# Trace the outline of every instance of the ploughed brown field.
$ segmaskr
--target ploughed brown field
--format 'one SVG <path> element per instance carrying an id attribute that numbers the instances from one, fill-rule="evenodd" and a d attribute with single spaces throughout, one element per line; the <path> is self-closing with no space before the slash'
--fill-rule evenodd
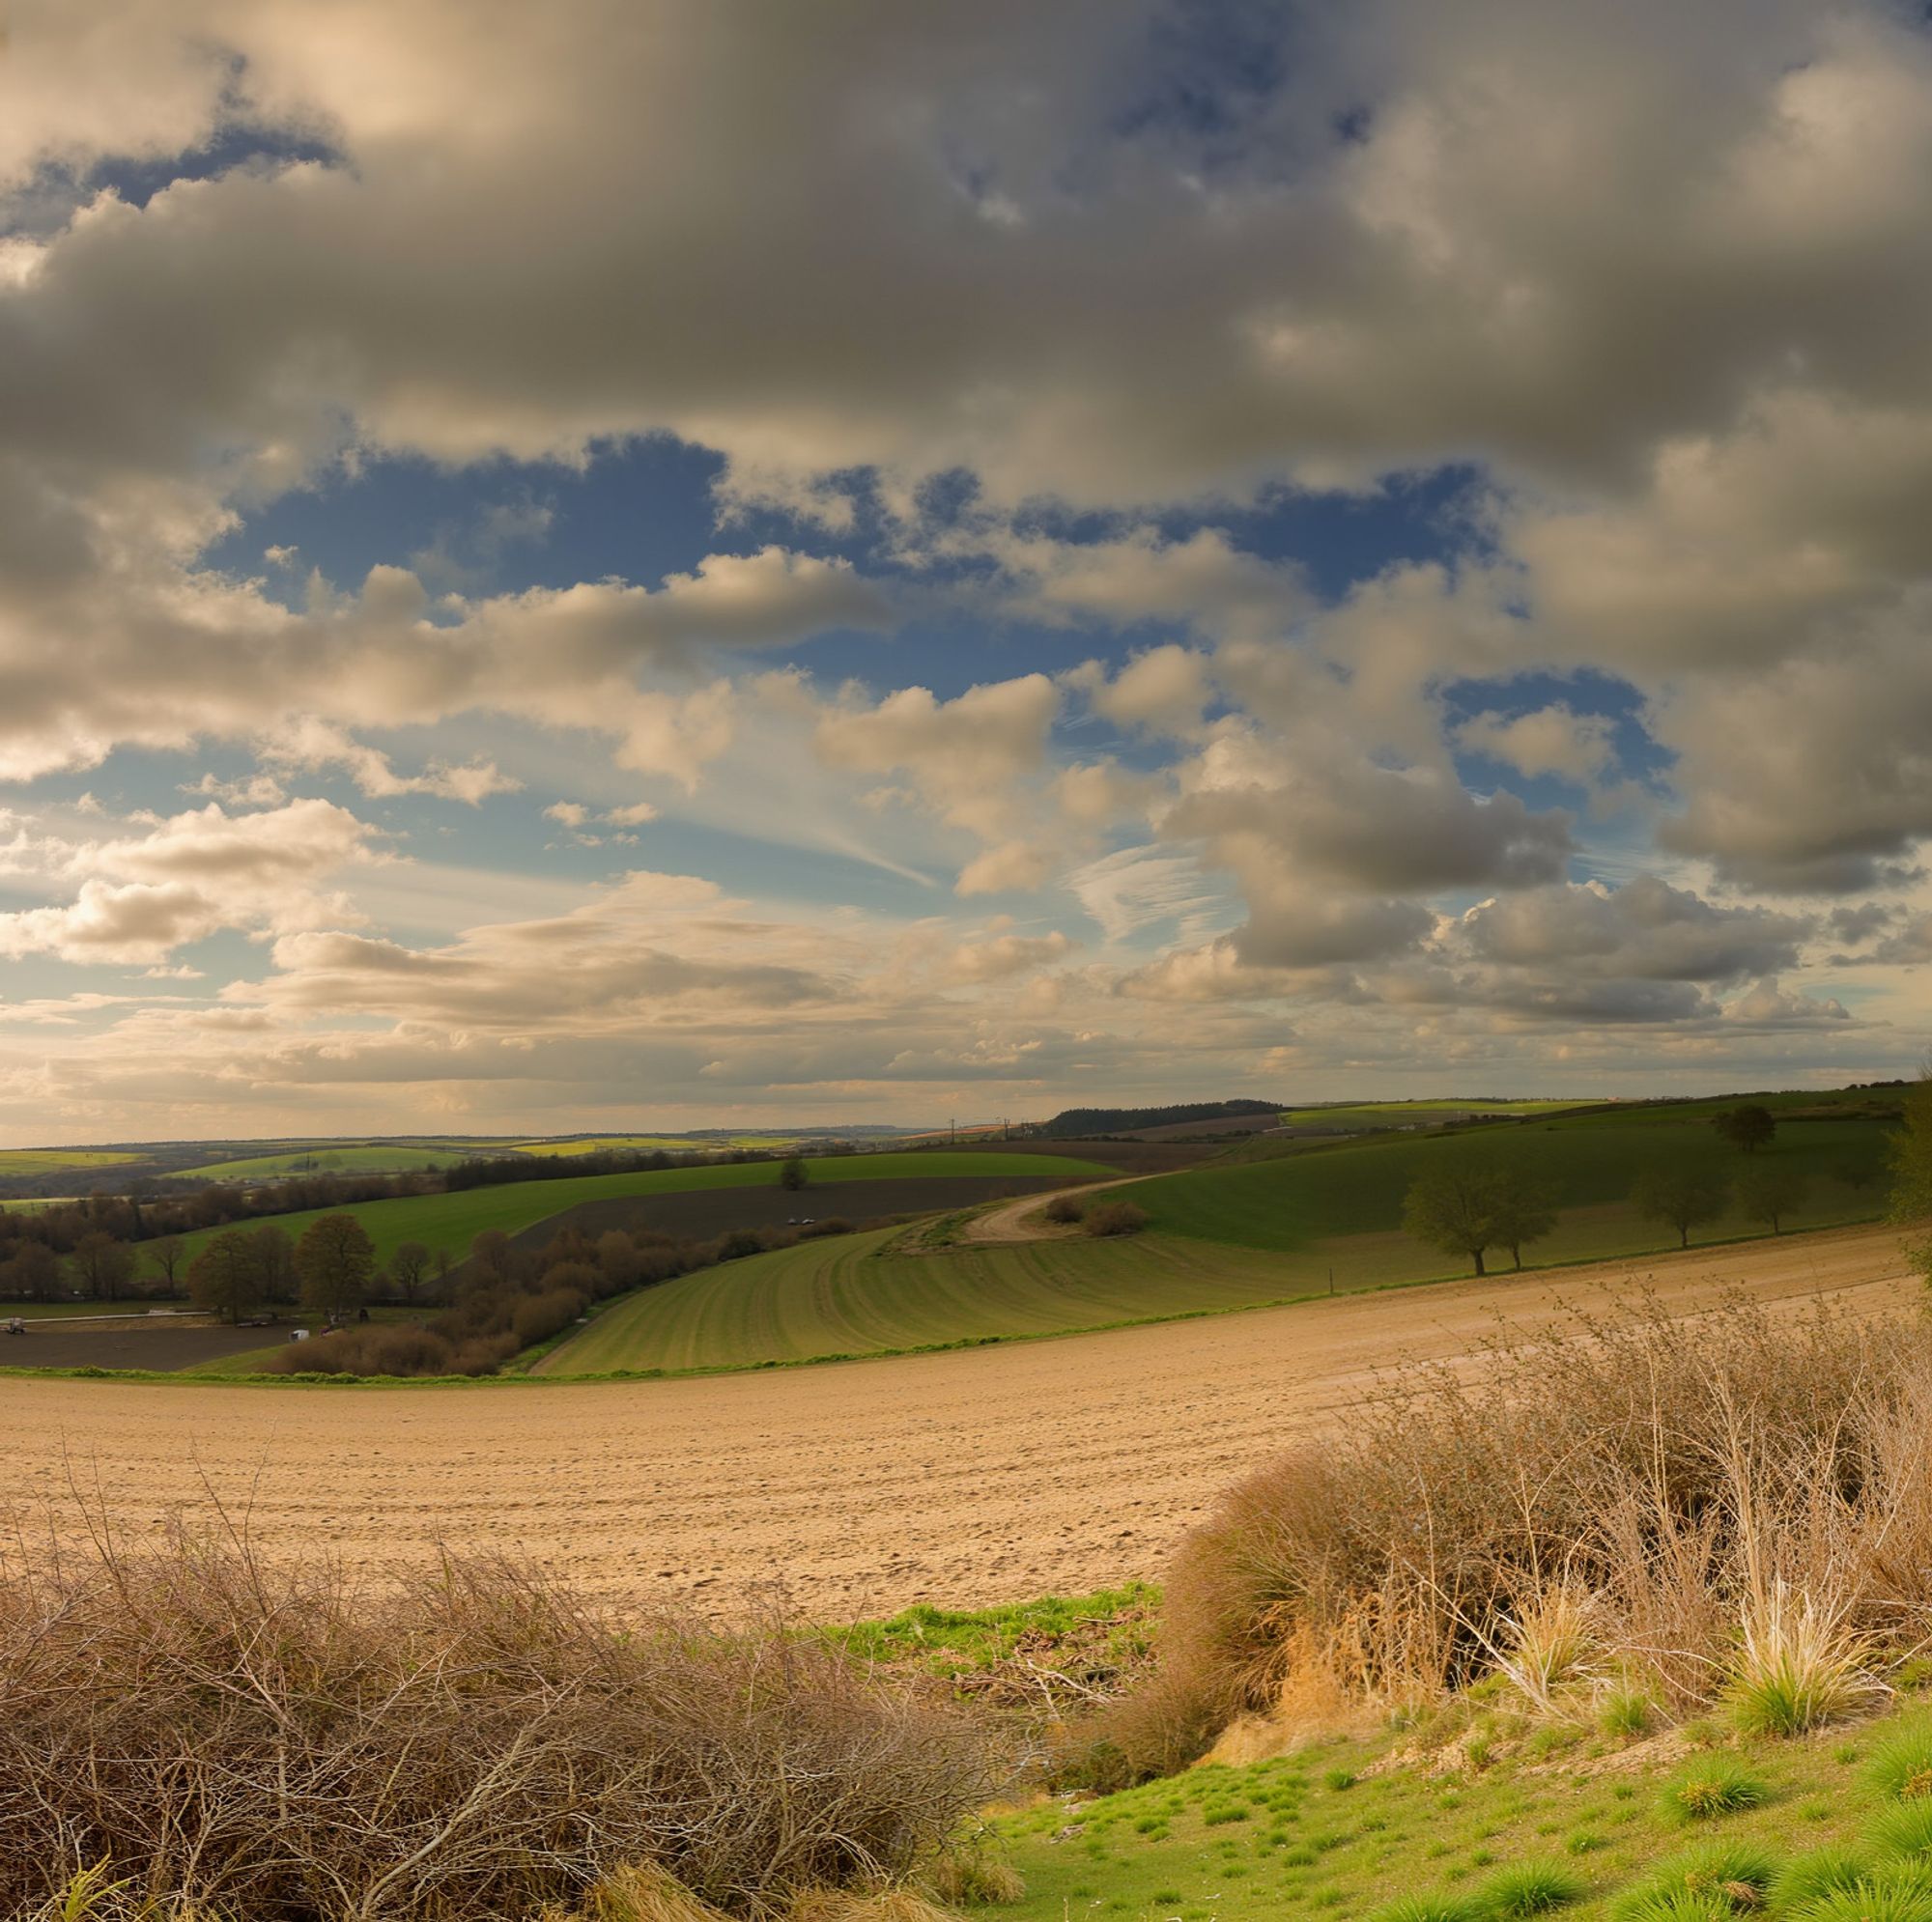
<path id="1" fill-rule="evenodd" d="M 173 1371 L 219 1360 L 288 1339 L 288 1324 L 309 1318 L 284 1309 L 279 1328 L 234 1328 L 206 1323 L 182 1326 L 132 1321 L 121 1324 L 78 1322 L 52 1319 L 30 1325 L 25 1337 L 0 1337 L 0 1367 L 56 1369 L 98 1367 L 106 1369 Z M 6 1311 L 32 1317 L 32 1308 Z"/>
<path id="2" fill-rule="evenodd" d="M 1893 1230 L 1864 1228 L 1524 1277 L 1452 1284 L 1026 1344 L 793 1370 L 654 1382 L 373 1389 L 0 1378 L 0 1450 L 12 1520 L 76 1526 L 73 1489 L 133 1536 L 219 1499 L 269 1554 L 327 1548 L 353 1563 L 384 1564 L 438 1545 L 523 1553 L 611 1601 L 690 1595 L 727 1609 L 754 1583 L 781 1583 L 798 1608 L 820 1620 L 857 1619 L 923 1599 L 969 1607 L 1151 1574 L 1219 1489 L 1299 1429 L 1343 1418 L 1381 1366 L 1407 1356 L 1476 1361 L 1499 1315 L 1530 1329 L 1646 1282 L 1678 1312 L 1694 1314 L 1732 1288 L 1793 1306 L 1819 1293 L 1874 1309 L 1911 1300 L 1916 1289 Z"/>
<path id="3" fill-rule="evenodd" d="M 516 1246 L 539 1250 L 569 1228 L 595 1236 L 611 1229 L 651 1230 L 676 1239 L 708 1239 L 737 1230 L 781 1226 L 796 1220 L 840 1218 L 854 1223 L 881 1218 L 962 1209 L 996 1200 L 1050 1192 L 1069 1185 L 1064 1175 L 988 1177 L 964 1175 L 838 1182 L 793 1192 L 776 1187 L 699 1190 L 611 1198 L 580 1204 L 542 1221 L 511 1237 Z"/>

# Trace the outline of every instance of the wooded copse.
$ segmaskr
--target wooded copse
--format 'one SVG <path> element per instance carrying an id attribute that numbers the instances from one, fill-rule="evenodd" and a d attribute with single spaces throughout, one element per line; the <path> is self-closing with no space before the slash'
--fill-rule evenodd
<path id="1" fill-rule="evenodd" d="M 462 1265 L 455 1270 L 447 1306 L 428 1319 L 353 1324 L 289 1348 L 263 1363 L 267 1372 L 406 1376 L 489 1374 L 520 1353 L 560 1335 L 596 1303 L 718 1263 L 876 1225 L 834 1217 L 805 1225 L 737 1230 L 707 1239 L 670 1237 L 645 1228 L 609 1230 L 594 1237 L 567 1226 L 539 1250 L 519 1247 L 499 1230 L 476 1235 Z"/>

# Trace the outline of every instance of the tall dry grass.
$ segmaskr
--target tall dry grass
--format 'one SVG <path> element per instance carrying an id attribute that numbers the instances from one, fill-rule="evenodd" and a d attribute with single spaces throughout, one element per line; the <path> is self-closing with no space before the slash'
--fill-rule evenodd
<path id="1" fill-rule="evenodd" d="M 1498 1337 L 1472 1371 L 1417 1365 L 1391 1374 L 1334 1429 L 1236 1485 L 1183 1546 L 1167 1579 L 1161 1679 L 1111 1711 L 1096 1733 L 1118 1774 L 1148 1774 L 1180 1765 L 1234 1717 L 1315 1685 L 1380 1703 L 1428 1698 L 1496 1673 L 1545 1713 L 1601 1692 L 1636 1690 L 1674 1711 L 1766 1691 L 1814 1720 L 1866 1695 L 1885 1657 L 1916 1649 L 1926 1636 L 1932 1597 L 1932 1338 L 1918 1317 L 1873 1321 L 1819 1306 L 1795 1314 L 1736 1301 L 1687 1323 L 1642 1297 L 1543 1338 Z"/>
<path id="2" fill-rule="evenodd" d="M 107 1542 L 81 1559 L 14 1556 L 0 1583 L 0 1914 L 59 1903 L 82 1867 L 125 1908 L 148 1900 L 257 1922 L 528 1915 L 547 1903 L 571 1908 L 625 1871 L 662 1877 L 698 1903 L 742 1918 L 775 1913 L 810 1889 L 867 1889 L 901 1877 L 936 1850 L 989 1786 L 980 1737 L 951 1710 L 875 1685 L 821 1642 L 770 1626 L 728 1631 L 664 1614 L 613 1627 L 549 1584 L 505 1565 L 453 1563 L 368 1593 L 327 1567 L 266 1568 L 240 1542 L 175 1539 L 135 1553 Z"/>

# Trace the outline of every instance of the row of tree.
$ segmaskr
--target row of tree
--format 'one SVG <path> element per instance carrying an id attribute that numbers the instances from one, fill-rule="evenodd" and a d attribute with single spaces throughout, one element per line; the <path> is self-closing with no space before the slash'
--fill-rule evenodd
<path id="1" fill-rule="evenodd" d="M 451 1273 L 448 1304 L 426 1320 L 351 1325 L 284 1351 L 270 1364 L 270 1371 L 398 1376 L 490 1374 L 520 1352 L 561 1334 L 596 1302 L 701 1268 L 818 1236 L 850 1232 L 858 1224 L 835 1217 L 821 1222 L 734 1231 L 705 1239 L 676 1239 L 646 1229 L 607 1230 L 594 1238 L 571 1226 L 539 1250 L 520 1247 L 498 1230 L 476 1235 L 465 1261 Z"/>
<path id="2" fill-rule="evenodd" d="M 1551 1233 L 1559 1219 L 1553 1193 L 1519 1169 L 1507 1166 L 1452 1165 L 1429 1171 L 1414 1182 L 1406 1197 L 1403 1219 L 1406 1231 L 1430 1245 L 1472 1260 L 1475 1275 L 1487 1274 L 1486 1258 L 1491 1249 L 1507 1250 L 1520 1270 L 1522 1249 Z M 1785 1221 L 1801 1209 L 1810 1187 L 1804 1171 L 1783 1160 L 1754 1160 L 1734 1178 L 1693 1161 L 1660 1163 L 1640 1171 L 1630 1196 L 1638 1214 L 1679 1233 L 1681 1246 L 1688 1247 L 1691 1230 L 1723 1217 L 1734 1205 L 1745 1219 L 1781 1232 Z"/>
<path id="3" fill-rule="evenodd" d="M 154 1244 L 229 1225 L 297 1213 L 352 1208 L 370 1201 L 479 1187 L 694 1166 L 719 1161 L 770 1160 L 771 1151 L 744 1149 L 719 1153 L 613 1149 L 574 1156 L 509 1155 L 467 1160 L 441 1171 L 416 1170 L 387 1173 L 321 1172 L 249 1185 L 214 1180 L 187 1192 L 161 1193 L 145 1177 L 128 1193 L 99 1192 L 67 1202 L 29 1210 L 0 1206 L 0 1286 L 11 1299 L 38 1299 L 42 1296 L 7 1287 L 6 1264 L 28 1243 L 38 1243 L 56 1256 L 70 1256 L 99 1236 L 120 1244 Z M 156 1264 L 171 1293 L 178 1279 L 165 1262 Z M 22 1278 L 46 1266 L 38 1257 L 29 1256 Z M 136 1284 L 135 1269 L 115 1284 L 122 1293 Z M 88 1286 L 83 1291 L 120 1298 Z"/>
<path id="4" fill-rule="evenodd" d="M 396 1250 L 387 1270 L 379 1270 L 373 1243 L 358 1218 L 348 1211 L 318 1216 L 296 1241 L 274 1223 L 251 1230 L 231 1227 L 210 1237 L 189 1262 L 185 1280 L 195 1305 L 236 1324 L 259 1314 L 265 1308 L 293 1303 L 327 1322 L 339 1323 L 360 1313 L 374 1293 L 412 1303 L 430 1276 L 447 1274 L 451 1260 L 446 1251 L 432 1252 L 421 1243 L 406 1242 Z"/>

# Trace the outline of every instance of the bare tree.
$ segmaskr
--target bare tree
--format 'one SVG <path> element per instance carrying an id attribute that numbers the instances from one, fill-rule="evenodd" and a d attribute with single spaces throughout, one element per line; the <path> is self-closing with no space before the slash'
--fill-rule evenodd
<path id="1" fill-rule="evenodd" d="M 136 1269 L 133 1250 L 110 1234 L 97 1230 L 82 1237 L 75 1245 L 71 1258 L 73 1271 L 86 1292 L 99 1300 L 117 1301 L 132 1280 Z"/>
<path id="2" fill-rule="evenodd" d="M 429 1270 L 431 1259 L 430 1250 L 418 1241 L 405 1241 L 396 1248 L 389 1265 L 389 1273 L 406 1305 L 413 1305 L 416 1293 Z"/>
<path id="3" fill-rule="evenodd" d="M 194 1304 L 237 1325 L 262 1306 L 261 1265 L 254 1236 L 242 1229 L 228 1229 L 213 1235 L 197 1253 L 185 1271 L 188 1288 Z"/>
<path id="4" fill-rule="evenodd" d="M 373 1243 L 357 1218 L 352 1213 L 338 1212 L 319 1216 L 305 1230 L 296 1248 L 295 1258 L 301 1285 L 302 1306 L 336 1322 L 348 1317 L 362 1305 L 375 1265 Z"/>
<path id="5" fill-rule="evenodd" d="M 59 1294 L 60 1265 L 57 1257 L 45 1243 L 36 1239 L 22 1239 L 0 1274 L 6 1294 L 10 1299 L 32 1301 L 52 1301 Z"/>
<path id="6" fill-rule="evenodd" d="M 287 1231 L 278 1225 L 270 1223 L 252 1230 L 250 1239 L 257 1266 L 260 1290 L 264 1300 L 274 1302 L 294 1302 L 298 1297 L 299 1283 L 295 1245 Z"/>
<path id="7" fill-rule="evenodd" d="M 163 1281 L 166 1292 L 171 1295 L 179 1292 L 187 1257 L 186 1242 L 179 1234 L 166 1234 L 145 1243 L 142 1252 L 151 1265 Z"/>

